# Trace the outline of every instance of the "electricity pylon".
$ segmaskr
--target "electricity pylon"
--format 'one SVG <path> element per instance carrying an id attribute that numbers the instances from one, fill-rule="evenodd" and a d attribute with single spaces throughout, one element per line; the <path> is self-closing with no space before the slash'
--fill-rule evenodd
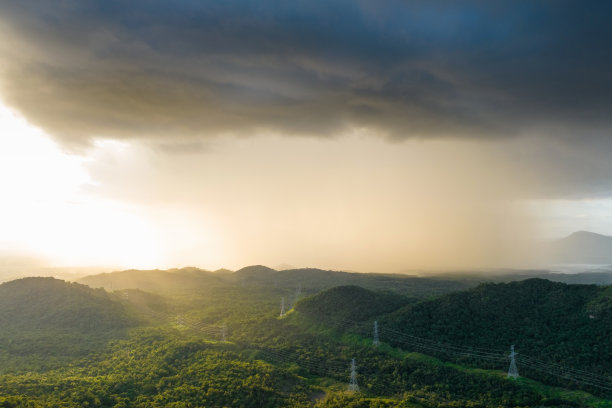
<path id="1" fill-rule="evenodd" d="M 351 362 L 351 369 L 350 380 L 348 388 L 349 391 L 353 392 L 357 392 L 359 391 L 359 387 L 357 383 L 357 378 L 356 363 L 354 357 Z"/>
<path id="2" fill-rule="evenodd" d="M 508 377 L 516 378 L 520 376 L 519 375 L 516 363 L 515 356 L 519 353 L 516 353 L 514 349 L 514 345 L 512 345 L 511 348 L 511 352 L 509 356 L 510 360 L 510 364 L 508 372 Z"/>
<path id="3" fill-rule="evenodd" d="M 280 313 L 280 317 L 284 317 L 285 315 L 285 300 L 284 295 L 281 300 L 281 306 Z"/>
<path id="4" fill-rule="evenodd" d="M 222 342 L 226 342 L 226 326 L 224 325 L 222 326 L 221 327 L 221 340 Z"/>
<path id="5" fill-rule="evenodd" d="M 373 338 L 373 346 L 376 347 L 379 345 L 379 338 L 378 325 L 376 320 L 374 321 Z"/>

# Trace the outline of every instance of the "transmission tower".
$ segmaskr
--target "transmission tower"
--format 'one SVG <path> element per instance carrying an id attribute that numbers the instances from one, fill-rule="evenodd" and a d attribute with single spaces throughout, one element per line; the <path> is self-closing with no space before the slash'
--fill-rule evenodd
<path id="1" fill-rule="evenodd" d="M 352 392 L 356 392 L 359 391 L 359 387 L 357 383 L 357 372 L 355 359 L 353 358 L 351 362 L 351 370 L 349 386 L 348 385 L 348 390 Z"/>
<path id="2" fill-rule="evenodd" d="M 509 356 L 510 360 L 510 364 L 508 372 L 508 377 L 517 378 L 519 375 L 516 363 L 515 356 L 519 353 L 515 353 L 514 345 L 512 345 L 511 348 L 511 352 Z"/>
<path id="3" fill-rule="evenodd" d="M 373 346 L 376 347 L 379 345 L 379 338 L 378 325 L 376 320 L 374 321 L 373 338 Z"/>
<path id="4" fill-rule="evenodd" d="M 284 317 L 285 315 L 285 300 L 284 295 L 281 300 L 281 306 L 280 313 L 280 317 Z"/>
<path id="5" fill-rule="evenodd" d="M 221 340 L 222 342 L 226 342 L 226 326 L 224 325 L 220 327 L 221 331 Z"/>

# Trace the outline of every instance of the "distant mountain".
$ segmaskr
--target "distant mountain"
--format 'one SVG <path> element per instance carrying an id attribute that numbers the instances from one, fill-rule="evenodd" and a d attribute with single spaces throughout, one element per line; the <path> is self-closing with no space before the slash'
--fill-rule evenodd
<path id="1" fill-rule="evenodd" d="M 555 241 L 550 244 L 550 254 L 554 263 L 567 264 L 596 264 L 603 265 L 612 264 L 612 237 L 585 231 L 578 231 L 565 238 Z"/>
<path id="2" fill-rule="evenodd" d="M 250 266 L 235 272 L 234 277 L 239 280 L 250 284 L 272 286 L 280 288 L 300 288 L 306 293 L 312 293 L 338 286 L 353 285 L 376 291 L 391 291 L 402 295 L 423 298 L 447 293 L 475 286 L 477 282 L 460 278 L 454 279 L 417 277 L 397 274 L 367 273 L 362 273 L 335 271 L 312 268 L 304 268 L 278 271 L 264 266 Z"/>
<path id="3" fill-rule="evenodd" d="M 259 280 L 266 279 L 276 274 L 277 272 L 276 270 L 262 265 L 255 265 L 242 268 L 233 273 L 233 278 L 237 279 L 248 280 Z"/>
<path id="4" fill-rule="evenodd" d="M 509 269 L 499 270 L 487 270 L 465 271 L 450 273 L 437 273 L 431 276 L 448 279 L 463 279 L 473 281 L 475 286 L 479 283 L 493 282 L 497 283 L 519 281 L 534 278 L 546 279 L 551 281 L 572 284 L 585 284 L 608 285 L 612 284 L 612 265 L 589 265 L 579 264 L 571 265 L 567 264 L 561 265 L 556 264 L 553 268 L 563 272 L 556 272 L 545 270 L 515 270 Z"/>
<path id="5" fill-rule="evenodd" d="M 354 285 L 377 291 L 391 291 L 406 296 L 422 298 L 439 295 L 472 287 L 479 283 L 473 279 L 429 277 L 418 277 L 395 274 L 367 273 L 354 273 L 307 268 L 278 271 L 262 265 L 254 265 L 245 267 L 234 272 L 223 270 L 212 272 L 195 268 L 188 268 L 164 270 L 130 270 L 92 275 L 79 279 L 78 282 L 96 288 L 100 287 L 109 290 L 139 289 L 148 292 L 162 294 L 198 293 L 202 294 L 223 287 L 240 285 L 241 287 L 258 286 L 281 292 L 289 290 L 294 293 L 299 292 L 304 295 L 310 294 L 337 286 Z"/>

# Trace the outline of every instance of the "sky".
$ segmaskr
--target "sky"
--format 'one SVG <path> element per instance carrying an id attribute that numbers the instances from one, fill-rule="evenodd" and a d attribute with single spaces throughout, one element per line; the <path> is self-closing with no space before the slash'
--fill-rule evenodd
<path id="1" fill-rule="evenodd" d="M 163 268 L 186 266 L 235 269 L 251 264 L 286 265 L 372 272 L 533 266 L 539 264 L 538 243 L 582 230 L 612 235 L 612 28 L 612 4 L 605 2 L 541 1 L 223 1 L 24 1 L 0 3 L 0 270 L 20 270 L 42 267 Z"/>

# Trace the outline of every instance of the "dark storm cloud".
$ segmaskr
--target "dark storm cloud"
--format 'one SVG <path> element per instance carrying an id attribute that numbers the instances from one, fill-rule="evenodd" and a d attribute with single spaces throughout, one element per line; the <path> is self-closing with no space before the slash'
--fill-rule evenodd
<path id="1" fill-rule="evenodd" d="M 367 128 L 399 139 L 413 137 L 477 137 L 496 138 L 543 131 L 568 138 L 607 138 L 611 128 L 612 54 L 610 44 L 612 37 L 612 2 L 531 1 L 488 2 L 396 1 L 158 1 L 21 1 L 0 4 L 1 54 L 1 94 L 7 103 L 23 112 L 29 119 L 65 141 L 85 141 L 94 136 L 115 137 L 179 137 L 253 133 L 264 129 L 290 134 L 326 136 L 350 127 Z"/>

